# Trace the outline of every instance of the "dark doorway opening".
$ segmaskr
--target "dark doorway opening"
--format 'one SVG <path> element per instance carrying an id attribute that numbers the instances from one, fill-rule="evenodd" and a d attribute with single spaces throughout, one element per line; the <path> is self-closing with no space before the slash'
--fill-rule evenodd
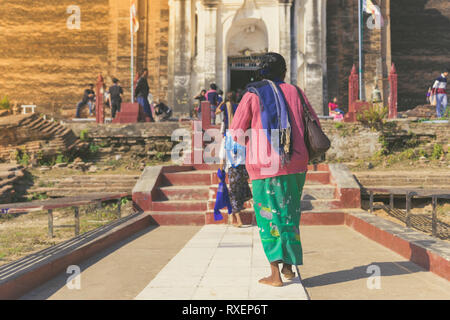
<path id="1" fill-rule="evenodd" d="M 241 56 L 234 56 L 228 58 L 228 90 L 235 91 L 239 89 L 244 90 L 249 83 L 253 82 L 258 81 L 257 72 L 259 63 L 260 63 L 262 57 L 261 53 L 257 55 Z"/>
<path id="2" fill-rule="evenodd" d="M 231 79 L 230 84 L 230 89 L 231 91 L 235 91 L 238 89 L 245 89 L 248 84 L 256 81 L 256 74 L 255 70 L 230 70 L 230 75 Z"/>

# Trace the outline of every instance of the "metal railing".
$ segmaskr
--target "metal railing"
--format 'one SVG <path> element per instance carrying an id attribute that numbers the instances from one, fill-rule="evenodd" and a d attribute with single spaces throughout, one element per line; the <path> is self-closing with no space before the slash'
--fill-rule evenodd
<path id="1" fill-rule="evenodd" d="M 404 195 L 406 200 L 404 216 L 404 221 L 407 227 L 415 227 L 412 222 L 413 215 L 412 214 L 412 201 L 414 197 L 428 198 L 432 199 L 431 233 L 434 237 L 438 237 L 438 224 L 450 231 L 450 226 L 437 220 L 437 205 L 438 199 L 450 199 L 450 190 L 446 189 L 414 189 L 392 188 L 363 188 L 369 193 L 369 208 L 370 214 L 374 212 L 374 193 L 383 194 L 389 194 L 389 207 L 384 206 L 380 207 L 390 214 L 400 219 L 402 216 L 394 206 L 394 196 L 398 195 L 402 196 Z"/>
<path id="2" fill-rule="evenodd" d="M 117 200 L 117 219 L 121 218 L 122 199 L 131 197 L 131 193 L 127 192 L 123 193 L 109 193 L 93 194 L 82 196 L 67 197 L 48 200 L 5 204 L 0 205 L 0 214 L 22 214 L 40 211 L 47 211 L 48 217 L 48 237 L 53 238 L 55 228 L 74 228 L 74 233 L 77 237 L 80 233 L 80 206 L 90 205 L 91 204 L 97 204 L 97 208 L 101 208 L 103 203 L 109 201 Z M 74 218 L 74 225 L 54 225 L 53 209 L 73 208 Z"/>

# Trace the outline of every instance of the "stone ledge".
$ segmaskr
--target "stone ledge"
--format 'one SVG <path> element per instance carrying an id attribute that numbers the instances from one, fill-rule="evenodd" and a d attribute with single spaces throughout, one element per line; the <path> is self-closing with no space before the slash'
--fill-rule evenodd
<path id="1" fill-rule="evenodd" d="M 135 138 L 167 137 L 171 137 L 172 133 L 177 129 L 183 128 L 191 132 L 191 127 L 190 122 L 157 122 L 155 123 L 146 123 L 124 124 L 117 124 L 99 125 L 96 123 L 65 123 L 64 125 L 69 128 L 78 136 L 79 136 L 82 130 L 88 130 L 88 138 L 105 138 L 112 137 Z"/>
<path id="2" fill-rule="evenodd" d="M 19 260 L 0 267 L 0 300 L 13 299 L 17 299 L 34 288 L 53 278 L 58 274 L 66 270 L 68 266 L 79 263 L 119 241 L 124 239 L 149 226 L 151 219 L 147 214 L 138 213 L 124 218 L 54 246 L 48 248 Z"/>
<path id="3" fill-rule="evenodd" d="M 388 248 L 424 268 L 450 281 L 450 244 L 442 240 L 428 236 L 412 229 L 403 227 L 395 223 L 370 214 L 365 211 L 346 213 L 345 224 L 372 240 Z"/>

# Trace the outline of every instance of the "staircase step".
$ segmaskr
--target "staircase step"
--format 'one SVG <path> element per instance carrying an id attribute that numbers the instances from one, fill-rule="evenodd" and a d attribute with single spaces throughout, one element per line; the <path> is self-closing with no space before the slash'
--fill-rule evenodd
<path id="1" fill-rule="evenodd" d="M 152 202 L 152 210 L 156 211 L 171 212 L 194 211 L 194 212 L 198 211 L 203 212 L 207 210 L 208 205 L 207 201 L 200 201 L 190 200 L 192 201 L 184 200 L 172 200 L 170 201 L 156 201 Z"/>
<path id="2" fill-rule="evenodd" d="M 306 177 L 306 181 L 311 183 L 312 182 L 324 184 L 329 184 L 330 182 L 330 172 L 328 171 L 308 171 Z"/>
<path id="3" fill-rule="evenodd" d="M 0 172 L 11 171 L 16 171 L 20 170 L 24 168 L 22 165 L 8 164 L 7 164 L 3 163 L 5 164 L 0 164 Z"/>
<path id="4" fill-rule="evenodd" d="M 335 199 L 336 189 L 336 187 L 331 185 L 319 185 L 321 184 L 313 185 L 305 184 L 304 188 L 303 189 L 302 199 L 305 200 L 310 200 L 329 199 L 327 200 Z"/>
<path id="5" fill-rule="evenodd" d="M 164 173 L 164 185 L 202 185 L 219 184 L 219 179 L 217 176 L 216 171 L 208 170 L 195 170 L 191 171 L 172 173 Z M 328 184 L 330 181 L 330 173 L 327 171 L 308 171 L 307 173 L 306 180 L 310 183 L 315 183 Z"/>
<path id="6" fill-rule="evenodd" d="M 196 211 L 165 212 L 157 211 L 150 211 L 145 213 L 150 214 L 154 224 L 161 225 L 198 225 L 200 226 L 205 224 L 205 213 Z"/>
<path id="7" fill-rule="evenodd" d="M 155 200 L 203 200 L 205 201 L 209 199 L 210 194 L 210 187 L 206 186 L 168 186 L 159 188 L 158 196 L 161 196 Z"/>
<path id="8" fill-rule="evenodd" d="M 0 188 L 7 185 L 13 185 L 19 178 L 19 177 L 14 175 L 14 176 L 11 177 L 7 179 L 0 179 Z"/>
<path id="9" fill-rule="evenodd" d="M 211 183 L 211 171 L 195 170 L 197 171 L 192 171 L 172 173 L 165 173 L 163 176 L 163 184 L 166 185 L 208 185 L 208 187 Z"/>
<path id="10" fill-rule="evenodd" d="M 335 200 L 336 187 L 331 185 L 319 184 L 320 183 L 314 184 L 310 184 L 306 183 L 303 189 L 302 198 L 304 200 Z M 211 185 L 210 190 L 211 190 L 210 194 L 210 198 L 215 199 L 217 194 L 218 185 Z M 249 185 L 250 189 L 252 190 L 252 185 L 250 182 Z M 229 189 L 229 184 L 227 186 Z"/>

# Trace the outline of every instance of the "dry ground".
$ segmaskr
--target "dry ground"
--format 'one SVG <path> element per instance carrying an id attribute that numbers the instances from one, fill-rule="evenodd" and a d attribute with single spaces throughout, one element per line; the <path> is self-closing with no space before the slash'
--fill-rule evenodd
<path id="1" fill-rule="evenodd" d="M 54 237 L 49 239 L 48 232 L 48 221 L 47 212 L 39 211 L 18 216 L 4 215 L 0 216 L 0 266 L 19 259 L 23 257 L 70 239 L 74 236 L 74 228 L 54 228 Z M 117 213 L 116 205 L 109 205 L 97 210 L 94 204 L 93 206 L 84 206 L 80 208 L 80 232 L 81 234 L 104 225 L 116 219 Z M 54 218 L 54 225 L 74 225 L 74 219 L 73 211 L 69 208 L 54 210 L 53 214 Z M 132 206 L 130 201 L 122 207 L 122 217 L 132 214 Z"/>

